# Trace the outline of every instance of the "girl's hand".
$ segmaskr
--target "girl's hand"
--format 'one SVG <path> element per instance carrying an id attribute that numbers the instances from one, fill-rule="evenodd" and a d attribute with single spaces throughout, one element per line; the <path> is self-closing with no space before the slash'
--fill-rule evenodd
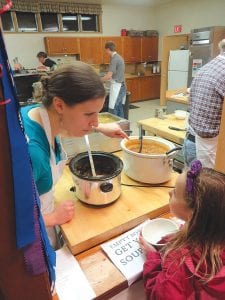
<path id="1" fill-rule="evenodd" d="M 73 218 L 74 214 L 74 201 L 68 200 L 59 204 L 55 209 L 53 213 L 54 214 L 54 218 L 55 224 L 53 225 L 60 225 L 70 221 Z"/>
<path id="2" fill-rule="evenodd" d="M 141 247 L 144 251 L 146 253 L 151 251 L 152 252 L 157 252 L 157 250 L 150 244 L 145 241 L 141 233 L 140 232 L 139 238 L 139 242 Z"/>
<path id="3" fill-rule="evenodd" d="M 129 139 L 128 135 L 122 130 L 118 124 L 114 123 L 105 123 L 103 124 L 99 124 L 98 127 L 95 128 L 96 131 L 102 133 L 107 136 L 109 137 L 116 138 L 125 138 Z"/>

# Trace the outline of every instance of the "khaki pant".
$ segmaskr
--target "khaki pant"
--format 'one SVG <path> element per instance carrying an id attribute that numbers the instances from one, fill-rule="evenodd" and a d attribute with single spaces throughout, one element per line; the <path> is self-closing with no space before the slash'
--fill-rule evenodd
<path id="1" fill-rule="evenodd" d="M 218 139 L 218 136 L 211 138 L 203 138 L 195 134 L 196 152 L 197 159 L 200 160 L 203 166 L 203 167 L 214 168 L 216 155 Z"/>

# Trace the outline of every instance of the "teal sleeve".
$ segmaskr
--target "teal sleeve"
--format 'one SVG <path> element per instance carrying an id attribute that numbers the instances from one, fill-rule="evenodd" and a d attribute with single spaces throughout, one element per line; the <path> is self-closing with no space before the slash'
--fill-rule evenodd
<path id="1" fill-rule="evenodd" d="M 46 152 L 41 149 L 36 145 L 29 145 L 29 151 L 31 159 L 34 178 L 37 188 L 39 195 L 41 195 L 51 190 L 53 182 L 52 181 L 52 176 L 50 164 L 49 157 Z"/>

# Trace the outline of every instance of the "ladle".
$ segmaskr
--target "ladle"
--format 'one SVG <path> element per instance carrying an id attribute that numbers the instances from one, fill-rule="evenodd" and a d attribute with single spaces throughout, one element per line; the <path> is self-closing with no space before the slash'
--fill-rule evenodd
<path id="1" fill-rule="evenodd" d="M 183 148 L 181 147 L 176 147 L 166 152 L 166 155 L 170 154 L 175 151 L 181 150 Z"/>
<path id="2" fill-rule="evenodd" d="M 85 137 L 85 140 L 88 152 L 89 159 L 92 173 L 93 178 L 94 177 L 96 177 L 96 173 L 95 169 L 92 155 L 89 141 L 88 135 L 83 136 Z"/>
<path id="3" fill-rule="evenodd" d="M 139 136 L 140 144 L 139 151 L 137 152 L 141 153 L 142 152 L 143 140 L 143 133 L 142 126 L 140 126 L 139 131 Z"/>

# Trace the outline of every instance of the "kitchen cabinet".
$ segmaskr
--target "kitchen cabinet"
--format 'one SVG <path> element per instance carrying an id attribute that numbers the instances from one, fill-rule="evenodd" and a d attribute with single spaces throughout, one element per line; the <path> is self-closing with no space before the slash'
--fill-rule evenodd
<path id="1" fill-rule="evenodd" d="M 131 94 L 130 98 L 130 102 L 135 102 L 140 100 L 157 99 L 159 98 L 160 94 L 160 76 L 158 75 L 154 75 L 150 76 L 147 76 L 131 78 L 126 79 L 126 83 L 127 89 Z"/>
<path id="2" fill-rule="evenodd" d="M 158 75 L 154 75 L 156 76 L 148 76 L 140 78 L 140 98 L 141 100 L 154 99 L 158 99 L 160 95 L 160 76 Z"/>
<path id="3" fill-rule="evenodd" d="M 157 61 L 158 59 L 158 38 L 157 36 L 154 36 L 150 37 L 142 37 L 141 40 L 141 58 L 142 62 L 151 61 Z"/>
<path id="4" fill-rule="evenodd" d="M 151 76 L 149 82 L 151 87 L 149 95 L 149 98 L 147 99 L 159 99 L 160 95 L 160 80 L 161 80 L 159 75 L 154 75 L 156 76 Z"/>
<path id="5" fill-rule="evenodd" d="M 140 100 L 140 87 L 139 78 L 128 78 L 130 79 L 126 79 L 126 83 L 127 91 L 129 91 L 131 93 L 130 98 L 130 102 L 135 102 Z"/>
<path id="6" fill-rule="evenodd" d="M 109 41 L 112 41 L 116 46 L 116 50 L 118 53 L 119 54 L 123 57 L 122 46 L 122 37 L 117 37 L 113 36 L 115 37 L 102 37 L 102 41 L 103 57 L 103 61 L 101 62 L 105 63 L 109 63 L 110 59 L 110 58 L 105 51 L 105 43 Z"/>
<path id="7" fill-rule="evenodd" d="M 125 62 L 141 62 L 141 37 L 134 37 L 126 36 L 128 37 L 123 37 L 123 55 Z"/>
<path id="8" fill-rule="evenodd" d="M 48 55 L 66 55 L 77 54 L 80 52 L 79 45 L 79 40 L 78 38 L 70 37 L 46 37 L 44 38 L 46 51 Z"/>
<path id="9" fill-rule="evenodd" d="M 100 64 L 102 63 L 103 49 L 102 42 L 102 38 L 100 37 L 90 37 L 84 38 L 82 37 L 78 40 L 80 40 L 80 60 L 87 63 L 92 64 Z"/>
<path id="10" fill-rule="evenodd" d="M 142 77 L 140 81 L 140 97 L 142 100 L 146 99 L 150 99 L 151 91 L 152 87 L 151 80 L 152 82 L 152 77 Z"/>

